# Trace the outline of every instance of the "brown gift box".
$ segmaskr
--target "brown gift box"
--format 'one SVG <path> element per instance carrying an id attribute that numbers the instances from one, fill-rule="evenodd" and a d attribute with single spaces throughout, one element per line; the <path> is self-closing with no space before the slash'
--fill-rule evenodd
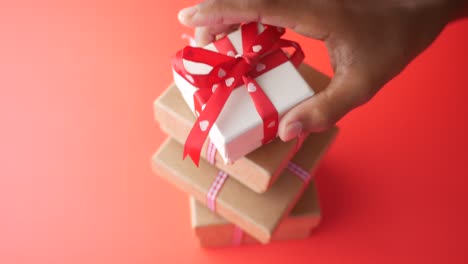
<path id="1" fill-rule="evenodd" d="M 304 190 L 306 185 L 299 177 L 288 170 L 284 170 L 276 182 L 267 192 L 260 194 L 254 192 L 237 181 L 228 177 L 218 194 L 216 200 L 216 212 L 229 221 L 235 224 L 262 243 L 269 242 L 273 233 L 283 217 L 291 210 Z M 182 160 L 183 146 L 172 139 L 168 139 L 153 157 L 152 164 L 155 172 L 191 195 L 203 204 L 207 204 L 207 195 L 220 170 L 201 159 L 198 169 L 190 159 Z M 310 172 L 314 168 L 337 133 L 337 128 L 333 128 L 325 133 L 312 134 L 304 141 L 303 146 L 294 157 L 292 161 L 305 170 Z"/>
<path id="2" fill-rule="evenodd" d="M 220 216 L 212 212 L 205 206 L 198 202 L 192 197 L 190 198 L 191 212 L 191 218 L 192 226 L 198 239 L 202 247 L 221 247 L 248 244 L 258 244 L 259 242 L 249 235 L 244 233 L 237 227 Z M 272 235 L 272 241 L 299 239 L 303 239 L 308 237 L 312 229 L 318 226 L 321 217 L 319 204 L 315 186 L 313 182 L 311 182 L 289 216 L 285 217 Z"/>
<path id="3" fill-rule="evenodd" d="M 254 191 L 260 193 L 265 192 L 279 176 L 281 171 L 285 167 L 296 151 L 296 140 L 286 143 L 277 138 L 272 142 L 263 146 L 242 158 L 238 160 L 233 164 L 225 164 L 219 154 L 217 154 L 216 161 L 216 166 Z M 180 143 L 184 143 L 196 118 L 186 104 L 178 90 L 173 83 L 154 103 L 155 116 L 163 130 L 169 135 Z M 300 65 L 299 71 L 307 82 L 317 92 L 325 88 L 329 82 L 329 78 L 321 73 L 306 65 Z M 206 159 L 206 150 L 209 143 L 205 143 L 202 152 L 202 157 Z"/>

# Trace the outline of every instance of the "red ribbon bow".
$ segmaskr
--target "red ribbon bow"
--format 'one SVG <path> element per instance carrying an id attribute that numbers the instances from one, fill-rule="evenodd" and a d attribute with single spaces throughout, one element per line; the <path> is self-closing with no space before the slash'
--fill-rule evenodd
<path id="1" fill-rule="evenodd" d="M 189 155 L 197 166 L 200 158 L 200 152 L 212 126 L 223 108 L 232 91 L 243 83 L 247 88 L 256 109 L 263 121 L 264 136 L 262 143 L 267 143 L 276 137 L 278 126 L 278 112 L 257 82 L 255 78 L 289 60 L 296 67 L 302 62 L 304 55 L 299 45 L 292 41 L 281 39 L 285 29 L 272 26 L 266 26 L 265 30 L 259 34 L 257 22 L 241 25 L 243 55 L 237 55 L 233 46 L 229 39 L 225 37 L 213 43 L 220 53 L 207 50 L 202 48 L 186 47 L 175 55 L 173 62 L 173 67 L 176 73 L 195 86 L 199 88 L 194 95 L 194 106 L 198 117 L 185 143 L 183 159 Z M 213 67 L 208 74 L 192 74 L 184 67 L 183 60 L 206 64 Z M 293 48 L 294 52 L 289 57 L 285 55 L 283 48 Z"/>

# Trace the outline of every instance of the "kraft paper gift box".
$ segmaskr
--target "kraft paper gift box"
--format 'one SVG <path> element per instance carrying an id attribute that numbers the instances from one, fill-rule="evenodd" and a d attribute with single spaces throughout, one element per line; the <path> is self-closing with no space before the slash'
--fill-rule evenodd
<path id="1" fill-rule="evenodd" d="M 251 85 L 254 83 L 243 84 L 236 87 L 228 97 L 218 117 L 209 131 L 209 137 L 223 160 L 227 163 L 232 163 L 261 146 L 263 142 L 265 127 L 276 127 L 278 121 L 271 121 L 264 127 L 262 119 L 257 111 L 250 94 L 260 92 L 257 90 L 263 90 L 269 100 L 277 111 L 280 118 L 291 108 L 308 98 L 314 95 L 314 91 L 304 79 L 283 51 L 267 53 L 265 56 L 278 55 L 285 58 L 283 63 L 270 69 L 267 62 L 261 61 L 256 64 L 253 70 L 260 74 L 254 78 L 258 85 Z M 211 70 L 218 71 L 217 77 L 224 78 L 218 86 L 224 85 L 229 88 L 234 81 L 235 85 L 237 81 L 232 75 L 229 68 L 217 68 L 202 62 L 196 62 L 178 58 L 187 73 L 181 73 L 179 67 L 174 64 L 174 81 L 182 94 L 185 102 L 196 116 L 200 114 L 196 109 L 194 94 L 201 88 L 197 84 L 196 76 L 209 74 Z M 252 45 L 252 47 L 244 47 L 246 37 L 241 33 L 245 25 L 240 29 L 229 34 L 223 38 L 204 47 L 204 49 L 233 56 L 237 54 L 241 55 L 245 52 L 252 54 L 259 54 L 264 50 L 261 45 Z M 202 131 L 206 131 L 206 127 L 212 122 L 201 118 L 198 123 Z M 232 50 L 227 51 L 220 51 L 220 44 L 229 41 Z M 261 24 L 255 24 L 258 38 L 265 28 Z M 216 82 L 213 87 L 213 97 L 217 86 Z M 203 104 L 200 111 L 205 112 Z M 193 129 L 198 130 L 198 124 Z M 291 44 L 297 48 L 298 44 Z M 210 85 L 210 94 L 212 89 Z"/>
<path id="2" fill-rule="evenodd" d="M 277 226 L 283 217 L 287 215 L 294 206 L 310 180 L 309 173 L 314 169 L 324 153 L 333 140 L 337 132 L 335 127 L 326 132 L 310 135 L 304 142 L 302 147 L 293 158 L 287 169 L 282 172 L 278 180 L 267 192 L 260 194 L 254 192 L 215 167 L 201 159 L 198 169 L 191 160 L 182 160 L 180 156 L 183 151 L 183 146 L 172 139 L 165 141 L 152 159 L 152 165 L 155 173 L 187 192 L 200 202 L 229 221 L 237 225 L 247 233 L 262 243 L 269 242 Z"/>
<path id="3" fill-rule="evenodd" d="M 202 247 L 218 247 L 235 246 L 249 244 L 258 244 L 259 242 L 235 225 L 209 210 L 206 206 L 197 201 L 192 197 L 190 197 L 191 223 L 197 237 Z M 311 182 L 297 204 L 292 210 L 290 215 L 284 218 L 275 231 L 272 236 L 272 241 L 303 239 L 309 237 L 312 230 L 318 226 L 321 218 L 320 208 L 317 194 L 314 182 Z"/>
<path id="4" fill-rule="evenodd" d="M 214 160 L 217 167 L 227 172 L 231 176 L 254 191 L 260 193 L 265 192 L 273 183 L 277 178 L 284 167 L 295 153 L 297 144 L 296 140 L 288 142 L 282 142 L 278 137 L 270 143 L 266 144 L 238 160 L 232 164 L 225 164 L 218 152 Z M 159 123 L 162 130 L 180 143 L 184 143 L 195 121 L 195 117 L 189 108 L 185 103 L 178 89 L 172 84 L 154 103 L 154 107 L 155 117 Z M 316 91 L 321 91 L 327 86 L 330 80 L 327 76 L 317 71 L 306 64 L 302 64 L 298 69 L 300 73 L 310 86 L 315 87 Z M 208 141 L 206 141 L 201 153 L 203 158 L 207 159 Z"/>

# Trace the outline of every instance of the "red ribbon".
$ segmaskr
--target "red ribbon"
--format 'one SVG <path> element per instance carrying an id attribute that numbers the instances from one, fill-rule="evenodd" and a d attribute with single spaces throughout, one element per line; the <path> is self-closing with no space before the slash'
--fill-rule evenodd
<path id="1" fill-rule="evenodd" d="M 285 29 L 272 26 L 266 26 L 265 30 L 259 34 L 257 23 L 249 23 L 241 26 L 243 54 L 237 56 L 233 47 L 227 36 L 213 43 L 220 53 L 207 50 L 202 48 L 186 47 L 182 50 L 177 52 L 173 60 L 173 68 L 179 75 L 199 89 L 194 93 L 194 106 L 198 117 L 185 143 L 183 158 L 189 155 L 197 166 L 200 158 L 200 152 L 212 126 L 215 122 L 232 91 L 242 84 L 246 86 L 256 109 L 263 121 L 264 136 L 262 143 L 267 143 L 276 137 L 279 119 L 277 111 L 255 79 L 262 74 L 284 63 L 289 60 L 296 67 L 302 62 L 304 55 L 299 45 L 292 41 L 281 39 Z M 204 75 L 191 73 L 184 67 L 183 60 L 206 64 L 212 66 L 212 70 Z M 285 55 L 284 48 L 293 48 L 293 53 L 289 58 Z"/>

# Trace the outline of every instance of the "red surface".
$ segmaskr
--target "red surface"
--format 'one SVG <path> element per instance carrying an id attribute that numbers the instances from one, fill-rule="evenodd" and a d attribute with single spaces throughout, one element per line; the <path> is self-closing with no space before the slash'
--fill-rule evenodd
<path id="1" fill-rule="evenodd" d="M 468 161 L 468 103 L 467 40 L 468 21 L 461 21 L 449 26 L 432 47 L 408 67 L 406 71 L 383 89 L 371 103 L 355 111 L 339 123 L 343 131 L 316 174 L 325 219 L 319 230 L 308 240 L 221 250 L 204 250 L 199 248 L 190 228 L 187 196 L 151 173 L 148 159 L 165 137 L 153 122 L 152 102 L 171 81 L 170 56 L 185 44 L 180 35 L 191 31 L 179 25 L 176 18 L 177 10 L 187 5 L 186 1 L 119 1 L 37 1 L 33 4 L 22 1 L 1 1 L 0 9 L 0 263 L 328 263 L 468 263 L 467 191 Z M 309 62 L 325 72 L 330 72 L 325 49 L 320 43 L 291 35 L 305 46 Z"/>

